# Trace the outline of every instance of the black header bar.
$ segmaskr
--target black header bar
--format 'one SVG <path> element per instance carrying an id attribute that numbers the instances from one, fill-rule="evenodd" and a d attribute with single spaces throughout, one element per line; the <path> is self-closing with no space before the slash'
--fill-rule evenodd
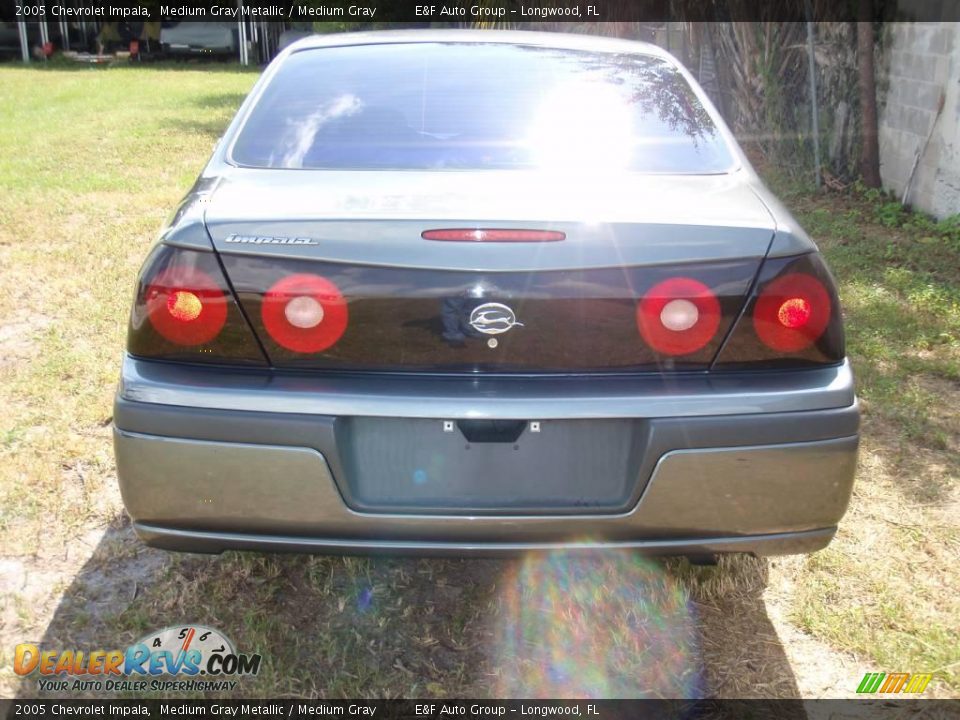
<path id="1" fill-rule="evenodd" d="M 21 0 L 16 19 L 29 22 L 71 20 L 126 21 L 226 21 L 242 19 L 271 22 L 340 22 L 366 24 L 381 29 L 385 23 L 436 23 L 613 22 L 716 21 L 883 21 L 960 21 L 960 0 L 872 0 L 862 7 L 859 0 L 705 0 L 698 2 L 683 2 L 679 0 L 461 0 L 454 2 L 431 0 L 246 0 L 239 4 L 234 0 Z"/>
<path id="2" fill-rule="evenodd" d="M 202 699 L 100 700 L 40 699 L 0 700 L 0 717 L 38 720 L 72 718 L 125 718 L 148 719 L 183 718 L 231 718 L 275 720 L 290 718 L 353 720 L 533 720 L 576 718 L 580 720 L 628 720 L 665 719 L 702 720 L 751 718 L 755 720 L 802 720 L 826 717 L 859 717 L 881 720 L 909 717 L 913 720 L 954 717 L 960 712 L 960 700 L 948 700 L 887 698 L 881 701 L 874 698 L 869 700 L 548 700 L 396 700 L 392 701 L 243 699 L 208 700 Z"/>

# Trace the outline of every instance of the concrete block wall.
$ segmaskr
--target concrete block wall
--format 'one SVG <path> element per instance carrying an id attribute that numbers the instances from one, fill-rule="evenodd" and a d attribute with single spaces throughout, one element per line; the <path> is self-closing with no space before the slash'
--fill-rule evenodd
<path id="1" fill-rule="evenodd" d="M 918 153 L 932 127 L 933 133 L 925 152 L 921 155 L 907 198 L 908 203 L 939 218 L 960 213 L 960 22 L 938 22 L 916 23 L 889 23 L 885 55 L 878 71 L 886 73 L 888 88 L 879 119 L 881 177 L 885 187 L 901 197 Z M 938 119 L 936 115 L 941 92 L 945 95 L 945 105 Z"/>

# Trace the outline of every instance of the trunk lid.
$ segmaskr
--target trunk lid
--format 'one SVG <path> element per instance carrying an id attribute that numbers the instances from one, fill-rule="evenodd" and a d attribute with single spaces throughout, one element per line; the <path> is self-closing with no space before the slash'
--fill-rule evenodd
<path id="1" fill-rule="evenodd" d="M 773 222 L 768 210 L 739 175 L 619 175 L 578 178 L 523 172 L 318 171 L 233 169 L 213 193 L 206 210 L 206 225 L 240 302 L 275 367 L 428 372 L 622 372 L 707 369 L 740 309 L 773 235 Z M 297 352 L 276 341 L 264 322 L 264 295 L 282 278 L 301 274 L 318 275 L 335 285 L 347 302 L 346 329 L 333 345 L 318 352 Z M 718 300 L 721 316 L 715 333 L 704 347 L 680 357 L 663 357 L 638 332 L 638 301 L 657 284 L 679 275 L 707 285 Z M 445 228 L 499 228 L 553 230 L 566 233 L 559 242 L 457 242 L 424 240 L 421 232 Z"/>
<path id="2" fill-rule="evenodd" d="M 204 216 L 215 246 L 221 252 L 394 266 L 462 270 L 530 271 L 764 257 L 774 230 L 773 217 L 739 173 L 718 175 L 605 175 L 587 178 L 531 172 L 465 171 L 430 172 L 408 171 L 336 171 L 235 169 L 216 187 Z M 565 242 L 500 244 L 431 242 L 421 239 L 420 232 L 436 227 L 529 227 L 567 230 Z M 316 243 L 308 245 L 228 242 L 236 235 L 284 239 L 309 238 Z"/>

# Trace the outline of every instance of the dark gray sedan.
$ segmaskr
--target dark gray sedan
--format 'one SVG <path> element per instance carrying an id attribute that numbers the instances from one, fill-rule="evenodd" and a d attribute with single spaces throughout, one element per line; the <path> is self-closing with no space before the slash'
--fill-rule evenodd
<path id="1" fill-rule="evenodd" d="M 582 36 L 508 32 L 427 30 L 309 37 L 282 51 L 253 89 L 141 269 L 115 410 L 116 458 L 124 502 L 142 539 L 161 548 L 216 552 L 231 548 L 344 552 L 491 553 L 570 547 L 618 547 L 707 558 L 726 551 L 771 554 L 815 551 L 829 543 L 848 504 L 856 462 L 859 417 L 834 281 L 816 247 L 757 177 L 701 88 L 669 54 L 646 44 Z"/>

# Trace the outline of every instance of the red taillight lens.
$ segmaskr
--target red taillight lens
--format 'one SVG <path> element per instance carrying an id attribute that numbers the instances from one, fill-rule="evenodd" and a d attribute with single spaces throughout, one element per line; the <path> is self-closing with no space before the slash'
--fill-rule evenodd
<path id="1" fill-rule="evenodd" d="M 266 359 L 247 322 L 236 303 L 217 257 L 213 253 L 160 244 L 153 248 L 140 272 L 128 330 L 127 349 L 132 356 L 185 362 L 266 365 Z"/>
<path id="2" fill-rule="evenodd" d="M 565 239 L 565 233 L 557 231 L 518 229 L 440 229 L 424 231 L 421 235 L 424 239 L 439 241 L 470 242 L 548 242 L 561 241 Z"/>
<path id="3" fill-rule="evenodd" d="M 652 287 L 638 304 L 636 314 L 638 328 L 645 341 L 657 352 L 673 356 L 688 355 L 706 346 L 717 332 L 721 318 L 721 309 L 719 301 L 710 288 L 701 282 L 690 278 L 679 277 L 665 280 Z"/>
<path id="4" fill-rule="evenodd" d="M 194 346 L 208 343 L 218 335 L 226 322 L 227 314 L 227 297 L 210 275 L 194 267 L 188 266 L 170 266 L 150 282 L 145 296 L 148 317 L 155 330 L 166 339 L 180 346 Z"/>
<path id="5" fill-rule="evenodd" d="M 780 352 L 795 352 L 811 345 L 822 335 L 830 320 L 832 312 L 830 295 L 822 283 L 813 276 L 800 273 L 791 273 L 777 278 L 764 288 L 757 301 L 753 316 L 754 327 L 758 337 L 767 347 Z"/>
<path id="6" fill-rule="evenodd" d="M 337 286 L 329 280 L 313 274 L 295 274 L 279 280 L 264 295 L 261 310 L 261 315 L 264 326 L 273 340 L 286 349 L 301 353 L 314 353 L 322 351 L 334 345 L 345 332 L 348 321 L 347 303 Z"/>

